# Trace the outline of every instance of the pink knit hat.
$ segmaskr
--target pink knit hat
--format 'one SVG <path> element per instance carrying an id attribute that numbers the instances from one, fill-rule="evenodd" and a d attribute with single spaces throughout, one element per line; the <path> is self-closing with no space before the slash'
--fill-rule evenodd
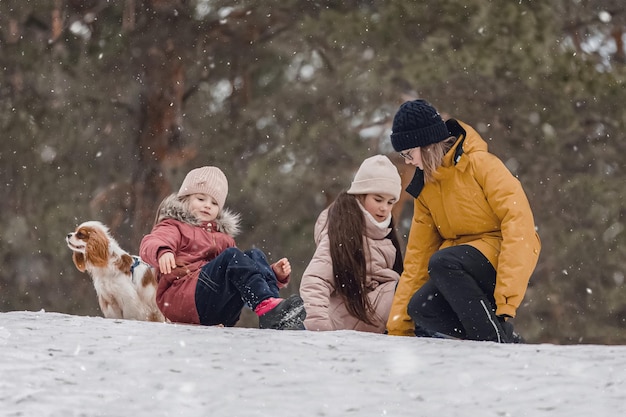
<path id="1" fill-rule="evenodd" d="M 177 196 L 182 197 L 198 193 L 208 194 L 216 200 L 220 209 L 224 206 L 228 191 L 228 182 L 226 176 L 219 168 L 212 166 L 206 166 L 191 170 L 186 176 L 178 192 Z"/>
<path id="2" fill-rule="evenodd" d="M 391 195 L 397 200 L 399 199 L 402 187 L 401 183 L 401 179 L 397 169 L 389 159 L 383 155 L 376 155 L 364 160 L 356 174 L 350 188 L 347 192 L 349 194 L 387 194 Z"/>

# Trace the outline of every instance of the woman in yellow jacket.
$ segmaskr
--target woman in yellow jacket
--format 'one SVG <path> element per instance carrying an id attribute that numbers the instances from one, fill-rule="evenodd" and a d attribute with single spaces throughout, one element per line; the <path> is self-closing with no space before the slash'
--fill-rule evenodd
<path id="1" fill-rule="evenodd" d="M 520 183 L 497 157 L 488 152 L 487 144 L 473 128 L 455 119 L 443 120 L 435 108 L 423 99 L 403 103 L 394 117 L 391 139 L 393 146 L 409 164 L 416 166 L 416 172 L 407 190 L 414 198 L 414 212 L 405 257 L 404 268 L 395 295 L 387 325 L 389 334 L 394 335 L 443 337 L 511 343 L 520 341 L 508 319 L 514 317 L 522 301 L 540 252 L 540 241 L 535 229 L 532 211 Z"/>

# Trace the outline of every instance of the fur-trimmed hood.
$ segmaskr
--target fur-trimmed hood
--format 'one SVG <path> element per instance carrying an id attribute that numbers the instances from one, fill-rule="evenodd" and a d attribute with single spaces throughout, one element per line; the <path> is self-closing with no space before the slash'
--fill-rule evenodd
<path id="1" fill-rule="evenodd" d="M 175 192 L 163 200 L 159 207 L 155 224 L 167 219 L 173 219 L 196 226 L 203 223 L 185 209 L 184 204 L 180 201 Z M 212 223 L 215 223 L 216 230 L 231 236 L 236 237 L 240 232 L 241 215 L 232 211 L 227 208 L 223 208 L 220 212 L 217 217 Z"/>

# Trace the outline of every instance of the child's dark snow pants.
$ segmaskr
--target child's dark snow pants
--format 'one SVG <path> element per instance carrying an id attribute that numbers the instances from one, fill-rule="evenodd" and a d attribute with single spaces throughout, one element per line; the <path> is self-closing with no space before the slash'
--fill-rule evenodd
<path id="1" fill-rule="evenodd" d="M 242 309 L 246 303 L 253 311 L 261 301 L 271 297 L 278 298 L 279 294 L 276 277 L 262 251 L 258 249 L 254 249 L 243 252 L 236 248 L 228 248 L 201 269 L 195 293 L 195 301 L 201 325 L 215 325 L 234 326 L 239 319 Z"/>

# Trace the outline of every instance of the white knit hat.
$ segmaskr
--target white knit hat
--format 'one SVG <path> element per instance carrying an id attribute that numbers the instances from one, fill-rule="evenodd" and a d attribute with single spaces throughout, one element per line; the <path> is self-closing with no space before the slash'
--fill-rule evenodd
<path id="1" fill-rule="evenodd" d="M 400 197 L 401 189 L 401 179 L 397 169 L 387 157 L 383 155 L 376 155 L 364 160 L 356 174 L 350 188 L 347 192 L 349 194 L 387 194 L 392 195 L 397 201 Z"/>
<path id="2" fill-rule="evenodd" d="M 226 176 L 219 168 L 212 166 L 207 166 L 191 170 L 186 176 L 178 192 L 178 197 L 182 197 L 198 193 L 208 194 L 216 200 L 221 211 L 223 207 L 228 193 L 228 182 Z"/>

